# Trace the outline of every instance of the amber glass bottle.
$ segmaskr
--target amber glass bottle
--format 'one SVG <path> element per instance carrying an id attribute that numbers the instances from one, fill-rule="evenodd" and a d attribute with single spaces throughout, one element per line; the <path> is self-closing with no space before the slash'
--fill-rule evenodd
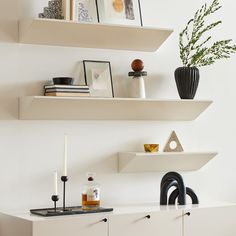
<path id="1" fill-rule="evenodd" d="M 94 181 L 95 175 L 95 173 L 89 173 L 87 174 L 88 180 L 86 184 L 82 193 L 82 209 L 85 210 L 95 210 L 99 208 L 100 206 L 100 185 Z"/>

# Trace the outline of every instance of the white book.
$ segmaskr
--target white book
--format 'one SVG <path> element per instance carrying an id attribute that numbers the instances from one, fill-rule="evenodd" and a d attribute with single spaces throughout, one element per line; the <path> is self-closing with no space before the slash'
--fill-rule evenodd
<path id="1" fill-rule="evenodd" d="M 64 20 L 70 20 L 70 5 L 71 1 L 69 0 L 62 0 L 62 14 L 64 18 Z"/>

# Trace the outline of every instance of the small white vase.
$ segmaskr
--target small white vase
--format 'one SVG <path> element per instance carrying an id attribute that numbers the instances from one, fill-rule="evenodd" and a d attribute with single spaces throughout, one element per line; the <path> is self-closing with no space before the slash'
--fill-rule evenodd
<path id="1" fill-rule="evenodd" d="M 141 98 L 145 99 L 146 97 L 145 86 L 144 82 L 144 78 L 142 77 L 133 77 L 131 81 L 130 82 L 130 96 L 133 98 Z"/>

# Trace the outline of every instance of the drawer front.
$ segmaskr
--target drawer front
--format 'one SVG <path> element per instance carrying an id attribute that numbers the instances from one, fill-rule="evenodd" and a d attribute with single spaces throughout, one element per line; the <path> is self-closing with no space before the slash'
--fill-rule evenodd
<path id="1" fill-rule="evenodd" d="M 87 215 L 85 216 L 81 216 L 61 217 L 50 219 L 46 218 L 48 220 L 35 222 L 33 225 L 33 236 L 88 236 L 93 236 L 97 235 L 102 236 L 108 236 L 108 221 L 104 220 L 105 219 L 109 219 L 104 215 Z"/>
<path id="2" fill-rule="evenodd" d="M 109 236 L 153 236 L 151 235 L 160 236 L 166 235 L 177 236 L 182 236 L 182 211 L 170 211 L 168 212 L 142 213 L 135 214 L 131 214 L 119 215 L 111 216 L 109 222 Z"/>
<path id="3" fill-rule="evenodd" d="M 236 236 L 236 206 L 228 206 L 226 207 L 219 207 L 209 208 L 197 209 L 193 209 L 189 211 L 186 210 L 184 216 L 184 236 L 197 236 L 201 235 L 202 236 Z"/>

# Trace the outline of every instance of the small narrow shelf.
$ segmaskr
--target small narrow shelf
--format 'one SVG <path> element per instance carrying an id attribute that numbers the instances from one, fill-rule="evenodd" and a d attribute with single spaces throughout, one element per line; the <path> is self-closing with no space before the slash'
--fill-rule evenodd
<path id="1" fill-rule="evenodd" d="M 150 120 L 179 121 L 195 120 L 213 101 L 183 100 L 165 100 L 143 99 L 119 98 L 85 98 L 63 97 L 30 96 L 26 97 L 19 98 L 19 118 L 22 120 Z"/>
<path id="2" fill-rule="evenodd" d="M 138 51 L 153 52 L 157 50 L 174 30 L 146 27 L 140 27 L 116 25 L 83 23 L 78 23 L 71 21 L 47 19 L 31 18 L 19 20 L 19 43 L 61 46 L 91 48 L 112 49 L 123 50 Z"/>
<path id="3" fill-rule="evenodd" d="M 198 170 L 209 162 L 213 158 L 217 155 L 217 152 L 198 152 L 194 153 L 192 152 L 186 153 L 188 152 L 178 153 L 148 153 L 124 152 L 118 154 L 119 172 L 125 172 L 129 173 L 134 172 L 144 172 L 167 171 L 189 171 Z"/>

